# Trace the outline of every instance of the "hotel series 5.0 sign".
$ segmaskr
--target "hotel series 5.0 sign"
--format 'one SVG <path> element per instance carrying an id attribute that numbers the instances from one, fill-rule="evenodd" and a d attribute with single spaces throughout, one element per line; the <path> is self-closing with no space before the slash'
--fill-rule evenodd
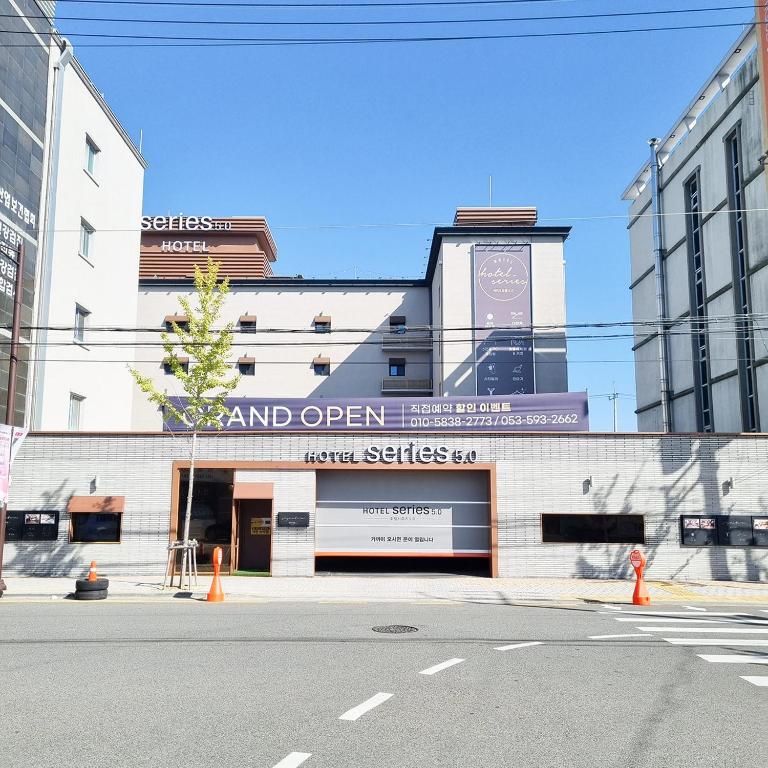
<path id="1" fill-rule="evenodd" d="M 411 443 L 401 446 L 369 446 L 360 453 L 353 451 L 329 450 L 314 450 L 306 452 L 305 459 L 306 463 L 347 463 L 354 464 L 358 463 L 409 464 L 449 464 L 473 464 L 477 462 L 477 450 L 451 449 L 445 446 L 424 446 L 418 447 Z"/>

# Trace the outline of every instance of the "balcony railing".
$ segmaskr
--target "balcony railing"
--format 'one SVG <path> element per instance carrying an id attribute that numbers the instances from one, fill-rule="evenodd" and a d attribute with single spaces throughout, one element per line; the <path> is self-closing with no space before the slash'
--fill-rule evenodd
<path id="1" fill-rule="evenodd" d="M 431 331 L 425 330 L 402 330 L 400 331 L 390 331 L 383 333 L 382 340 L 382 349 L 393 351 L 400 350 L 429 351 L 432 347 L 433 340 Z"/>
<path id="2" fill-rule="evenodd" d="M 382 383 L 382 393 L 431 393 L 433 390 L 432 379 L 410 379 L 403 377 L 385 377 Z"/>

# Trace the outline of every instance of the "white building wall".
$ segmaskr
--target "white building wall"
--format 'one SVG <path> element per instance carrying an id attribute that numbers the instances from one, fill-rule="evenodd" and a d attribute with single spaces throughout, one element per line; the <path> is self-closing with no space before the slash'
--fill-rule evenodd
<path id="1" fill-rule="evenodd" d="M 238 322 L 240 315 L 256 315 L 258 332 L 242 333 L 236 328 L 231 360 L 234 374 L 238 357 L 255 357 L 255 375 L 242 377 L 232 397 L 380 397 L 390 358 L 406 358 L 406 380 L 431 378 L 429 351 L 385 351 L 382 347 L 382 334 L 388 332 L 390 315 L 405 315 L 409 326 L 429 325 L 429 296 L 427 287 L 355 286 L 268 285 L 266 281 L 257 285 L 232 285 L 221 316 L 221 323 Z M 141 284 L 139 292 L 138 327 L 163 329 L 164 317 L 182 312 L 177 296 L 194 297 L 191 288 Z M 139 334 L 139 342 L 154 342 L 154 346 L 140 346 L 137 350 L 137 368 L 170 395 L 184 396 L 175 377 L 163 373 L 160 333 Z M 162 425 L 160 414 L 134 385 L 133 392 L 134 430 L 158 430 Z M 315 375 L 312 364 L 314 357 L 326 357 L 331 359 L 331 374 L 326 377 Z M 331 316 L 332 333 L 314 333 L 313 322 L 316 315 Z"/>
<path id="2" fill-rule="evenodd" d="M 53 217 L 41 272 L 41 293 L 38 303 L 39 326 L 62 326 L 69 330 L 40 332 L 35 350 L 37 359 L 32 408 L 33 429 L 68 430 L 71 392 L 85 398 L 81 406 L 81 429 L 130 430 L 131 418 L 132 384 L 125 361 L 133 358 L 134 333 L 86 331 L 84 344 L 73 343 L 76 304 L 90 312 L 86 326 L 134 329 L 136 322 L 140 216 L 142 203 L 144 162 L 78 63 L 73 60 L 63 70 L 58 153 L 54 155 L 55 167 L 50 170 Z M 81 219 L 85 219 L 95 230 L 88 259 L 80 254 Z M 85 170 L 87 136 L 99 149 L 93 176 Z"/>

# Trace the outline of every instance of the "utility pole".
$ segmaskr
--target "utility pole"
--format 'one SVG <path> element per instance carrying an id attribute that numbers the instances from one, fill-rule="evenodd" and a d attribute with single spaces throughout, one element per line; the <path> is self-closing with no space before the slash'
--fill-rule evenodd
<path id="1" fill-rule="evenodd" d="M 10 260 L 14 262 L 16 267 L 10 351 L 5 420 L 5 424 L 13 427 L 19 344 L 21 314 L 24 259 L 24 244 L 22 240 L 18 245 L 17 259 L 7 256 Z M 7 504 L 7 493 L 0 509 L 0 598 L 6 589 L 6 585 L 2 577 L 3 554 L 6 530 Z M 10 474 L 10 468 L 12 439 L 11 435 L 8 446 L 9 454 L 6 458 L 7 464 L 7 470 Z"/>
<path id="2" fill-rule="evenodd" d="M 608 399 L 613 401 L 613 431 L 614 433 L 618 431 L 618 401 L 619 395 L 616 390 L 616 386 L 614 381 L 612 394 L 608 395 Z"/>

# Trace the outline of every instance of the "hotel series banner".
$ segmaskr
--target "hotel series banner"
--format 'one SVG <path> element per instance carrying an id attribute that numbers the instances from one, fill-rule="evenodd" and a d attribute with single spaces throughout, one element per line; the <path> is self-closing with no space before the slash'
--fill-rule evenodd
<path id="1" fill-rule="evenodd" d="M 473 299 L 476 387 L 476 395 L 531 394 L 535 392 L 532 328 L 531 271 L 531 244 L 475 244 L 473 251 L 474 293 Z"/>
<path id="2" fill-rule="evenodd" d="M 400 398 L 277 398 L 230 398 L 224 403 L 232 414 L 221 423 L 224 431 L 385 432 L 458 432 L 585 431 L 589 430 L 587 393 L 551 393 L 547 394 L 488 397 Z M 169 419 L 164 424 L 164 431 L 182 432 L 189 430 L 188 424 Z M 184 410 L 186 406 L 185 398 L 170 398 L 177 408 Z"/>

